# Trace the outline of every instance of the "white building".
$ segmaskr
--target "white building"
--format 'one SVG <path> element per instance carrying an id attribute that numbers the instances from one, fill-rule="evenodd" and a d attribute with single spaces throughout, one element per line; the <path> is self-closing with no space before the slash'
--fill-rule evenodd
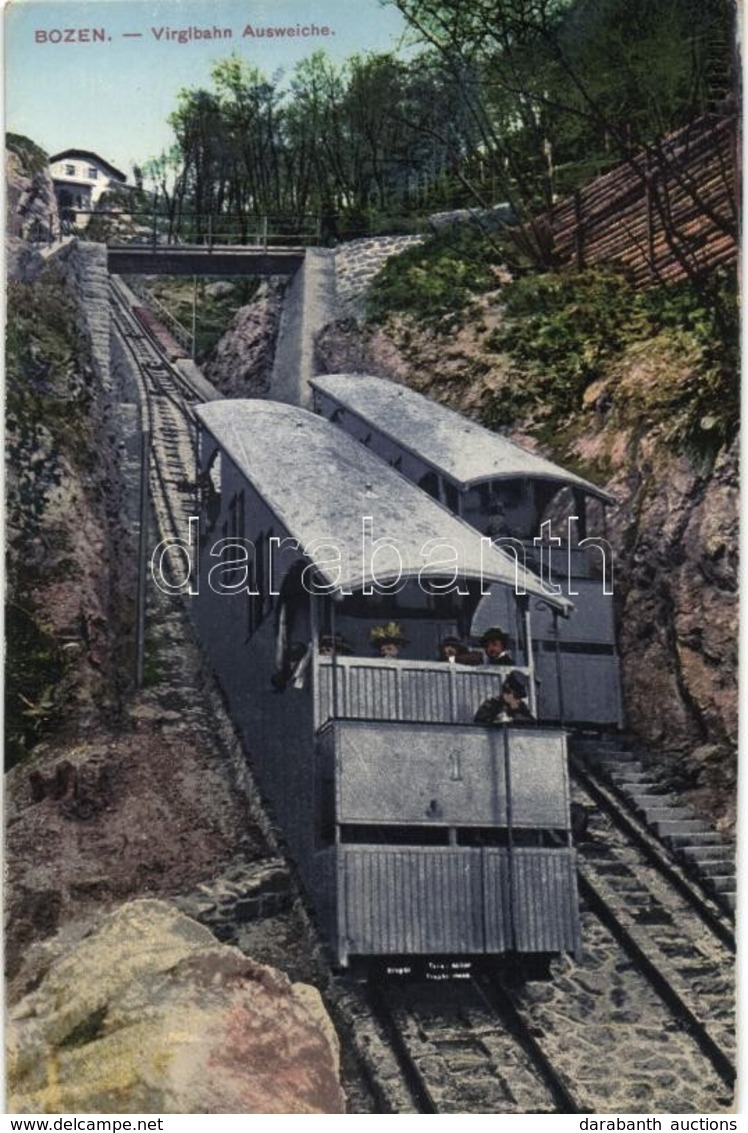
<path id="1" fill-rule="evenodd" d="M 50 171 L 61 217 L 85 225 L 88 217 L 76 215 L 93 210 L 102 196 L 111 189 L 126 187 L 126 175 L 93 152 L 74 149 L 68 149 L 50 157 Z"/>

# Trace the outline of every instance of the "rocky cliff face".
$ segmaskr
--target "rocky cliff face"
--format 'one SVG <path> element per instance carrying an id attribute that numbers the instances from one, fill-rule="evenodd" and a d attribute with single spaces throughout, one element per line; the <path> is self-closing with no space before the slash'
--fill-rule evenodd
<path id="1" fill-rule="evenodd" d="M 5 150 L 6 192 L 6 219 L 7 231 L 11 236 L 28 238 L 36 226 L 46 232 L 59 226 L 59 218 L 52 180 L 46 167 L 35 169 L 16 152 Z"/>
<path id="2" fill-rule="evenodd" d="M 41 261 L 34 248 L 26 242 L 36 237 L 41 238 L 59 229 L 59 215 L 52 181 L 46 168 L 45 155 L 25 139 L 18 138 L 18 153 L 8 148 L 5 152 L 6 196 L 6 243 L 7 273 L 9 278 L 32 281 L 41 269 Z"/>
<path id="3" fill-rule="evenodd" d="M 649 434 L 613 415 L 595 434 L 582 436 L 575 446 L 579 454 L 607 453 L 613 471 L 605 486 L 620 501 L 610 516 L 608 536 L 617 554 L 616 600 L 627 719 L 632 730 L 644 740 L 671 783 L 689 795 L 689 800 L 727 831 L 734 827 L 736 801 L 737 689 L 738 445 L 722 451 L 711 469 L 701 472 L 685 457 L 675 455 L 655 432 Z"/>
<path id="4" fill-rule="evenodd" d="M 263 281 L 251 302 L 240 309 L 202 367 L 206 376 L 226 397 L 259 397 L 272 396 L 271 381 L 276 344 L 280 328 L 280 314 L 288 280 L 279 278 Z M 350 318 L 352 327 L 357 327 L 355 318 L 362 315 L 362 298 L 369 283 L 390 257 L 421 241 L 417 235 L 359 239 L 343 244 L 332 253 L 336 285 L 336 302 L 341 318 Z"/>
<path id="5" fill-rule="evenodd" d="M 227 397 L 262 397 L 267 395 L 269 390 L 285 280 L 265 280 L 260 286 L 251 303 L 241 308 L 203 366 L 203 371 L 207 379 Z"/>

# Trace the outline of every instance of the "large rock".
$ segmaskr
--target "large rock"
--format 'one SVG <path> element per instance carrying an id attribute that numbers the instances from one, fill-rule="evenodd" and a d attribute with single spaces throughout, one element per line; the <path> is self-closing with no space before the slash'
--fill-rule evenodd
<path id="1" fill-rule="evenodd" d="M 18 154 L 6 149 L 5 163 L 6 179 L 6 231 L 10 236 L 27 238 L 36 231 L 47 233 L 51 230 L 56 231 L 59 227 L 59 217 L 52 179 L 46 167 L 32 170 L 24 162 Z"/>
<path id="2" fill-rule="evenodd" d="M 345 1113 L 344 1098 L 338 1082 L 338 1043 L 317 991 L 305 985 L 292 985 L 285 975 L 252 961 L 236 949 L 218 944 L 210 932 L 162 901 L 140 900 L 120 907 L 97 930 L 54 959 L 35 990 L 14 1006 L 9 1013 L 7 1077 L 9 1113 Z"/>
<path id="3" fill-rule="evenodd" d="M 239 309 L 226 332 L 219 341 L 203 368 L 206 378 L 227 397 L 262 397 L 267 395 L 270 384 L 280 313 L 283 282 L 268 280 L 261 284 L 252 302 Z"/>

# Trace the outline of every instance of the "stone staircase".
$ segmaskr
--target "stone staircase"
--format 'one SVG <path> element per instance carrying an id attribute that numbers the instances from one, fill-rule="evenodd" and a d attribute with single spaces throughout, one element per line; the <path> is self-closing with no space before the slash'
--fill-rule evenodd
<path id="1" fill-rule="evenodd" d="M 655 781 L 653 774 L 624 743 L 585 740 L 576 742 L 574 749 L 591 769 L 604 775 L 623 796 L 633 811 L 671 851 L 688 873 L 699 880 L 703 887 L 726 909 L 734 912 L 736 905 L 736 872 L 735 851 L 706 820 L 699 817 L 674 794 Z"/>

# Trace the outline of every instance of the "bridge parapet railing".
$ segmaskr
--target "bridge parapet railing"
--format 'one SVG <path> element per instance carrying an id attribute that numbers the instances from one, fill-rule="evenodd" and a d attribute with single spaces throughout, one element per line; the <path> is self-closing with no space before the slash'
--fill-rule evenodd
<path id="1" fill-rule="evenodd" d="M 121 213 L 100 211 L 84 215 L 79 209 L 77 225 L 83 231 L 94 215 L 103 225 L 109 247 L 133 246 L 150 247 L 195 245 L 206 248 L 236 246 L 268 249 L 283 247 L 306 247 L 321 244 L 323 236 L 320 217 L 316 215 L 289 216 L 268 214 L 183 214 L 178 225 L 161 216 L 151 216 L 146 213 Z"/>

